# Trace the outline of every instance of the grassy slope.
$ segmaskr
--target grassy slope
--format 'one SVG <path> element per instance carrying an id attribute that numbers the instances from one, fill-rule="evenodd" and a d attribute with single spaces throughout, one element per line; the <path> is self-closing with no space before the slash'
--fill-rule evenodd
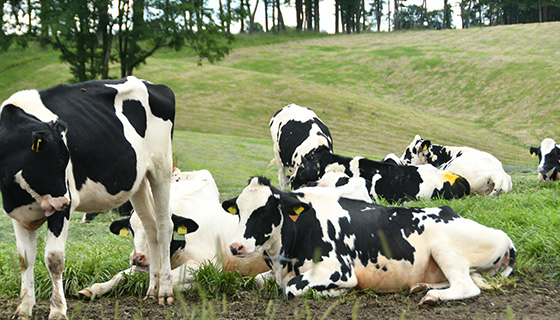
<path id="1" fill-rule="evenodd" d="M 160 52 L 135 74 L 140 77 L 167 84 L 174 89 L 177 97 L 177 129 L 174 149 L 179 167 L 185 170 L 207 168 L 213 173 L 224 199 L 238 195 L 250 175 L 265 175 L 275 180 L 276 170 L 266 167 L 272 155 L 268 124 L 271 115 L 285 104 L 293 102 L 313 108 L 332 130 L 338 152 L 382 157 L 389 152 L 400 153 L 417 132 L 435 141 L 457 145 L 466 144 L 490 151 L 501 159 L 513 174 L 515 192 L 498 198 L 473 197 L 449 202 L 461 214 L 505 231 L 513 238 L 520 252 L 520 264 L 522 272 L 529 272 L 543 265 L 548 272 L 560 263 L 559 206 L 559 185 L 540 185 L 533 174 L 535 160 L 529 157 L 526 144 L 536 144 L 545 136 L 558 137 L 559 66 L 552 61 L 557 55 L 558 23 L 479 29 L 322 37 L 318 39 L 300 39 L 292 42 L 254 46 L 246 41 L 220 64 L 197 66 L 191 55 L 172 51 Z M 119 217 L 108 215 L 87 226 L 78 225 L 79 214 L 73 218 L 67 256 L 70 276 L 65 276 L 66 280 L 77 279 L 79 288 L 94 280 L 82 275 L 97 267 L 95 261 L 103 261 L 103 277 L 125 266 L 131 239 L 116 239 L 107 232 L 108 222 Z M 24 88 L 44 88 L 68 80 L 67 66 L 59 63 L 55 51 L 41 52 L 34 47 L 0 54 L 0 100 L 6 99 L 11 93 Z M 0 294 L 16 294 L 19 287 L 17 261 L 10 219 L 2 215 L 0 225 Z M 49 284 L 45 268 L 39 261 L 37 286 L 47 290 Z M 445 201 L 420 201 L 406 204 L 429 206 L 449 203 Z"/>

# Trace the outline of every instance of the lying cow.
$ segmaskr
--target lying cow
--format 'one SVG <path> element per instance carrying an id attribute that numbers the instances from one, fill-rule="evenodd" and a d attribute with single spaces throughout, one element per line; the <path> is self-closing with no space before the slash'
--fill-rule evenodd
<path id="1" fill-rule="evenodd" d="M 530 152 L 533 157 L 538 156 L 539 159 L 538 172 L 539 179 L 545 182 L 550 181 L 560 180 L 560 148 L 555 142 L 555 141 L 549 138 L 545 138 L 541 143 L 540 147 L 531 147 Z"/>
<path id="2" fill-rule="evenodd" d="M 131 77 L 119 80 L 99 80 L 70 85 L 62 85 L 40 91 L 28 90 L 15 93 L 1 104 L 0 129 L 0 184 L 4 210 L 13 220 L 19 259 L 22 271 L 21 294 L 22 301 L 15 313 L 16 318 L 31 318 L 35 297 L 33 270 L 37 251 L 36 230 L 46 221 L 48 229 L 45 250 L 45 262 L 52 281 L 52 292 L 49 319 L 66 319 L 67 306 L 63 286 L 64 253 L 68 230 L 70 214 L 75 210 L 86 212 L 104 211 L 119 206 L 129 199 L 146 227 L 150 229 L 149 248 L 156 258 L 152 263 L 147 297 L 159 297 L 160 303 L 173 301 L 170 263 L 169 258 L 169 244 L 172 234 L 172 223 L 169 208 L 169 185 L 173 164 L 171 142 L 175 109 L 174 93 L 165 85 L 156 85 Z"/>
<path id="3" fill-rule="evenodd" d="M 419 208 L 385 207 L 361 201 L 338 197 L 332 188 L 306 188 L 290 193 L 278 190 L 266 178 L 252 178 L 248 185 L 238 197 L 224 202 L 223 207 L 240 215 L 240 224 L 230 248 L 234 254 L 241 256 L 258 251 L 266 251 L 273 269 L 265 276 L 273 276 L 288 297 L 299 296 L 308 289 L 314 289 L 325 295 L 334 296 L 349 288 L 370 289 L 381 292 L 396 292 L 408 287 L 412 292 L 430 288 L 420 304 L 433 304 L 440 301 L 465 299 L 480 294 L 480 290 L 469 273 L 471 268 L 491 274 L 499 270 L 503 276 L 508 276 L 515 267 L 516 251 L 510 238 L 502 231 L 486 227 L 471 220 L 462 218 L 447 206 L 439 208 Z"/>
<path id="4" fill-rule="evenodd" d="M 173 217 L 174 228 L 176 236 L 171 241 L 171 255 L 172 281 L 174 286 L 184 288 L 189 286 L 194 280 L 190 270 L 195 270 L 205 263 L 210 262 L 223 265 L 225 269 L 237 271 L 243 275 L 256 275 L 269 269 L 262 257 L 262 253 L 258 253 L 246 258 L 233 257 L 228 247 L 239 222 L 239 218 L 223 210 L 219 198 L 218 189 L 210 172 L 206 170 L 188 172 L 181 172 L 180 177 L 171 186 L 170 204 Z M 107 282 L 94 284 L 78 293 L 87 297 L 96 297 L 104 294 L 125 279 L 125 275 L 137 271 L 150 271 L 150 250 L 146 245 L 146 233 L 137 215 L 133 212 L 132 217 L 115 221 L 111 224 L 110 229 L 114 234 L 121 235 L 134 234 L 134 250 L 130 256 L 131 268 L 120 272 Z"/>
<path id="5" fill-rule="evenodd" d="M 440 169 L 455 173 L 466 178 L 470 185 L 471 189 L 471 193 L 482 195 L 496 195 L 509 192 L 512 188 L 512 183 L 511 178 L 504 170 L 501 162 L 489 153 L 466 147 L 456 147 L 444 146 L 433 144 L 428 140 L 424 140 L 421 136 L 416 135 L 413 141 L 406 149 L 401 158 L 402 163 L 417 165 L 426 164 L 430 164 Z"/>
<path id="6" fill-rule="evenodd" d="M 298 106 L 294 104 L 290 104 L 277 112 L 272 118 L 269 123 L 273 145 L 274 157 L 273 164 L 275 162 L 279 168 L 278 177 L 281 189 L 285 189 L 287 184 L 286 179 L 286 174 L 292 174 L 294 169 L 300 164 L 303 157 L 320 146 L 324 146 L 330 150 L 333 148 L 333 141 L 329 130 L 326 126 L 311 109 Z"/>
<path id="7" fill-rule="evenodd" d="M 442 197 L 446 199 L 460 197 L 470 194 L 469 183 L 461 176 L 433 168 L 429 169 L 415 166 L 401 165 L 385 162 L 376 161 L 361 157 L 350 158 L 334 154 L 328 148 L 320 147 L 304 157 L 301 164 L 291 178 L 292 187 L 296 189 L 311 182 L 317 181 L 323 176 L 328 165 L 338 164 L 343 166 L 348 177 L 360 177 L 365 178 L 370 195 L 376 200 L 381 196 L 390 202 L 421 198 Z"/>

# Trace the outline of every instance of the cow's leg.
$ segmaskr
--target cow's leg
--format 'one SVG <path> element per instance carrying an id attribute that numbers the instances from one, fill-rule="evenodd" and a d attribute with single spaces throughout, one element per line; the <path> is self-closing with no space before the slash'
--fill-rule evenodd
<path id="1" fill-rule="evenodd" d="M 45 263 L 50 274 L 52 283 L 52 292 L 50 306 L 49 320 L 62 319 L 66 319 L 67 304 L 65 299 L 62 275 L 64 267 L 65 258 L 64 256 L 69 224 L 69 213 L 67 218 L 62 212 L 58 212 L 49 218 L 46 244 L 45 249 Z"/>
<path id="2" fill-rule="evenodd" d="M 172 164 L 171 157 L 169 157 L 170 160 L 167 166 L 162 165 L 156 173 L 149 172 L 148 175 L 155 205 L 156 221 L 158 248 L 160 264 L 159 293 L 158 297 L 160 305 L 166 302 L 170 303 L 174 302 L 173 284 L 171 272 L 170 251 L 170 245 L 173 234 L 173 223 L 171 217 L 171 213 L 169 205 L 171 182 Z"/>
<path id="3" fill-rule="evenodd" d="M 277 158 L 278 169 L 278 179 L 281 190 L 285 190 L 287 185 L 286 173 L 285 168 L 281 161 L 280 160 L 279 162 Z"/>
<path id="4" fill-rule="evenodd" d="M 16 239 L 18 255 L 22 274 L 20 295 L 21 299 L 21 302 L 16 311 L 14 318 L 27 318 L 32 316 L 32 309 L 35 303 L 34 280 L 34 265 L 36 258 L 37 243 L 36 232 L 27 230 L 16 220 L 12 218 Z"/>
<path id="5" fill-rule="evenodd" d="M 470 274 L 470 267 L 468 261 L 463 257 L 453 252 L 452 248 L 444 248 L 433 254 L 434 259 L 449 282 L 449 287 L 446 289 L 430 289 L 420 302 L 420 304 L 435 304 L 440 301 L 453 300 L 460 300 L 476 296 L 480 294 L 480 289 L 474 282 Z"/>
<path id="6" fill-rule="evenodd" d="M 93 299 L 106 293 L 116 286 L 125 279 L 125 275 L 133 274 L 134 268 L 130 268 L 125 270 L 118 273 L 114 276 L 108 281 L 101 283 L 96 283 L 89 287 L 81 290 L 78 293 L 82 296 Z"/>
<path id="7" fill-rule="evenodd" d="M 143 179 L 136 193 L 131 196 L 130 200 L 143 225 L 146 235 L 151 262 L 150 265 L 150 272 L 149 285 L 146 297 L 149 298 L 155 298 L 158 296 L 159 288 L 159 279 L 161 267 L 159 253 L 159 247 L 157 244 L 157 230 L 154 207 L 154 201 L 150 192 L 148 184 L 146 179 Z"/>

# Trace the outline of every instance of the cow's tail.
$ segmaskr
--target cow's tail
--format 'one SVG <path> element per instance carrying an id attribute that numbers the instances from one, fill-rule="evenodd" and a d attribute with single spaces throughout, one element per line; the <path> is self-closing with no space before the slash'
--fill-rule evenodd
<path id="1" fill-rule="evenodd" d="M 269 162 L 268 167 L 272 167 L 276 165 L 277 164 L 277 160 L 278 159 L 274 158 Z"/>

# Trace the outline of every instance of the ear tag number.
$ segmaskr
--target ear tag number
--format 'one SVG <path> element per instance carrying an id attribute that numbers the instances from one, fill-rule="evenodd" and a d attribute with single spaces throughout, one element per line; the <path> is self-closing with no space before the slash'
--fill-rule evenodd
<path id="1" fill-rule="evenodd" d="M 127 228 L 122 228 L 119 233 L 119 236 L 125 237 L 128 236 L 129 231 L 128 230 Z"/>

